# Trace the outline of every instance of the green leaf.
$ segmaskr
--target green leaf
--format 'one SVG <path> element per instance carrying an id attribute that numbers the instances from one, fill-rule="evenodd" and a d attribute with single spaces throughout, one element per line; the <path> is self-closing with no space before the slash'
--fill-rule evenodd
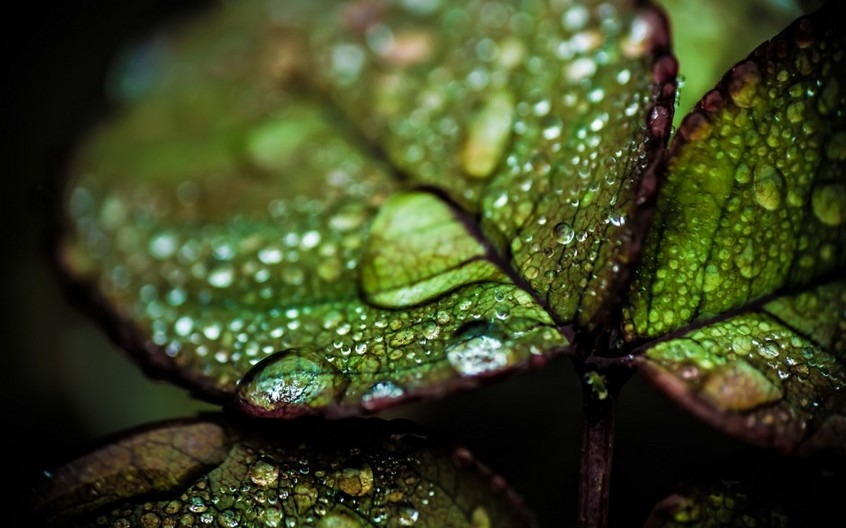
<path id="1" fill-rule="evenodd" d="M 753 310 L 690 330 L 650 346 L 639 360 L 645 373 L 658 385 L 701 417 L 718 427 L 760 445 L 772 445 L 786 452 L 794 452 L 803 441 L 813 450 L 836 449 L 843 445 L 846 401 L 843 389 L 846 384 L 846 338 L 843 315 L 846 308 L 846 282 L 841 279 L 800 294 L 779 297 Z"/>
<path id="2" fill-rule="evenodd" d="M 534 1 L 521 3 L 471 1 L 458 4 L 443 2 L 382 4 L 367 2 L 322 9 L 311 26 L 309 56 L 315 64 L 309 72 L 364 135 L 383 149 L 389 161 L 413 183 L 436 187 L 465 208 L 481 215 L 481 230 L 500 252 L 508 255 L 520 279 L 538 295 L 558 321 L 596 327 L 613 317 L 605 310 L 614 305 L 639 241 L 643 211 L 637 201 L 650 193 L 649 184 L 642 186 L 641 176 L 669 131 L 676 63 L 667 53 L 668 33 L 660 13 L 627 1 L 589 1 L 576 4 Z"/>
<path id="3" fill-rule="evenodd" d="M 843 33 L 828 22 L 826 10 L 800 20 L 736 65 L 684 120 L 671 146 L 666 181 L 662 187 L 642 266 L 638 270 L 625 314 L 625 330 L 629 339 L 657 337 L 695 321 L 701 321 L 741 307 L 780 290 L 800 288 L 825 275 L 842 270 L 846 264 L 846 229 L 846 172 L 844 168 L 846 136 L 846 71 L 841 67 L 845 41 Z"/>
<path id="4" fill-rule="evenodd" d="M 464 448 L 450 446 L 403 421 L 385 422 L 377 419 L 315 423 L 262 423 L 238 421 L 218 414 L 197 419 L 159 423 L 124 433 L 109 443 L 51 472 L 38 486 L 35 501 L 37 515 L 50 526 L 94 527 L 99 526 L 261 526 L 274 527 L 311 525 L 323 528 L 349 528 L 369 526 L 465 527 L 469 528 L 535 526 L 522 501 L 504 482 L 472 457 Z"/>
<path id="5" fill-rule="evenodd" d="M 123 72 L 124 105 L 82 143 L 72 163 L 67 200 L 69 221 L 59 252 L 69 278 L 86 288 L 120 343 L 153 372 L 191 388 L 198 395 L 259 416 L 348 415 L 467 387 L 569 350 L 572 326 L 596 327 L 617 317 L 612 313 L 636 256 L 655 176 L 648 168 L 669 131 L 675 63 L 667 53 L 667 31 L 659 12 L 622 3 L 568 7 L 535 3 L 517 12 L 510 3 L 414 4 L 292 2 L 220 6 L 159 36 L 139 52 L 146 69 Z M 414 146 L 430 149 L 423 163 L 410 163 L 403 155 Z M 468 17 L 484 21 L 479 26 L 460 23 Z M 408 119 L 420 119 L 427 124 L 416 129 Z"/>
<path id="6" fill-rule="evenodd" d="M 428 192 L 403 193 L 390 167 L 377 160 L 323 106 L 292 89 L 278 86 L 268 70 L 268 55 L 286 51 L 273 32 L 233 30 L 230 25 L 247 22 L 266 28 L 253 8 L 208 13 L 202 23 L 155 42 L 163 56 L 156 87 L 96 130 L 76 158 L 68 205 L 74 229 L 63 245 L 63 259 L 74 278 L 94 288 L 111 324 L 119 328 L 121 342 L 173 378 L 221 401 L 231 401 L 250 414 L 290 417 L 318 413 L 338 415 L 375 410 L 397 402 L 474 384 L 473 378 L 497 374 L 566 347 L 567 341 L 532 297 L 489 261 L 479 258 L 487 246 L 469 232 L 455 207 Z M 208 109 L 216 100 L 222 117 Z M 396 251 L 397 243 L 414 246 Z"/>
<path id="7" fill-rule="evenodd" d="M 655 220 L 625 313 L 626 336 L 636 344 L 654 336 L 662 339 L 644 343 L 637 361 L 652 380 L 676 400 L 715 426 L 760 445 L 773 446 L 785 452 L 839 449 L 843 444 L 846 374 L 846 346 L 844 342 L 846 289 L 842 277 L 846 260 L 846 214 L 846 163 L 840 147 L 846 135 L 846 91 L 846 71 L 841 67 L 846 43 L 843 33 L 830 24 L 831 13 L 823 10 L 799 20 L 732 69 L 684 120 L 670 152 L 667 180 L 659 196 Z"/>

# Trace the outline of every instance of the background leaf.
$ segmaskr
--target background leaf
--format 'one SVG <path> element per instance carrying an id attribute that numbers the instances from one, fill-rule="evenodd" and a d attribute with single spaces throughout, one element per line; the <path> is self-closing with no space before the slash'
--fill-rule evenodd
<path id="1" fill-rule="evenodd" d="M 472 458 L 465 449 L 447 447 L 426 437 L 421 429 L 404 422 L 388 423 L 374 418 L 367 421 L 277 424 L 234 421 L 219 414 L 189 421 L 160 423 L 125 433 L 122 437 L 61 467 L 44 479 L 36 499 L 36 508 L 50 526 L 154 525 L 159 526 L 297 526 L 309 523 L 319 527 L 400 526 L 511 527 L 536 525 L 521 500 L 502 480 Z"/>
<path id="2" fill-rule="evenodd" d="M 656 505 L 645 525 L 646 528 L 694 526 L 703 527 L 773 527 L 825 525 L 830 523 L 840 496 L 837 490 L 843 487 L 843 472 L 839 469 L 821 469 L 826 463 L 805 465 L 795 459 L 788 459 L 758 452 L 743 452 L 708 467 L 699 468 L 696 474 L 686 476 L 673 492 Z"/>

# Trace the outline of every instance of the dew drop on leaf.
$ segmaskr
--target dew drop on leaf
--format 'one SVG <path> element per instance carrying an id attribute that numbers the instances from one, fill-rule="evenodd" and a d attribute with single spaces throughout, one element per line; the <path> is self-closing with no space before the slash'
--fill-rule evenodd
<path id="1" fill-rule="evenodd" d="M 566 245 L 572 242 L 575 236 L 575 232 L 572 226 L 569 223 L 563 222 L 555 225 L 554 230 L 556 240 L 562 245 Z"/>
<path id="2" fill-rule="evenodd" d="M 289 349 L 272 355 L 258 363 L 242 380 L 238 387 L 237 396 L 237 405 L 259 415 L 292 417 L 311 413 L 312 409 L 324 406 L 334 401 L 337 392 L 335 372 L 333 366 L 313 352 L 299 349 Z"/>
<path id="3" fill-rule="evenodd" d="M 279 467 L 274 461 L 266 458 L 259 458 L 250 468 L 249 472 L 250 480 L 255 484 L 259 486 L 269 486 L 275 483 L 279 476 Z"/>
<path id="4" fill-rule="evenodd" d="M 502 341 L 491 334 L 491 328 L 485 323 L 473 322 L 464 326 L 457 331 L 446 348 L 447 359 L 454 369 L 463 376 L 474 376 L 502 369 L 509 364 L 509 355 L 508 348 L 504 346 Z"/>
<path id="5" fill-rule="evenodd" d="M 831 183 L 817 186 L 812 190 L 811 203 L 814 214 L 823 224 L 830 226 L 840 226 L 846 219 L 846 185 L 839 183 Z"/>
<path id="6" fill-rule="evenodd" d="M 753 185 L 755 194 L 755 198 L 758 204 L 765 209 L 772 211 L 776 210 L 780 205 L 785 186 L 784 179 L 779 173 L 777 169 L 768 163 L 763 163 L 755 167 L 753 178 L 754 178 Z"/>
<path id="7" fill-rule="evenodd" d="M 419 517 L 419 512 L 414 508 L 409 506 L 405 506 L 399 509 L 397 520 L 397 523 L 401 526 L 413 526 L 417 521 Z"/>
<path id="8" fill-rule="evenodd" d="M 341 512 L 331 512 L 321 518 L 317 525 L 318 528 L 361 528 L 365 525 L 348 514 Z"/>

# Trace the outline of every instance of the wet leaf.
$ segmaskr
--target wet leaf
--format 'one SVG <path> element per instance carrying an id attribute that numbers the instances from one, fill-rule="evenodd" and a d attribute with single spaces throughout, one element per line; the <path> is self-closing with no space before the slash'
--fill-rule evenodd
<path id="1" fill-rule="evenodd" d="M 446 446 L 405 421 L 385 422 L 377 419 L 314 423 L 307 422 L 275 423 L 233 420 L 222 415 L 210 415 L 199 419 L 160 423 L 123 434 L 110 443 L 54 470 L 39 484 L 35 510 L 49 526 L 241 526 L 277 527 L 311 525 L 323 528 L 348 528 L 369 526 L 464 527 L 501 527 L 534 526 L 534 522 L 520 499 L 501 479 L 475 460 L 465 449 Z"/>
<path id="2" fill-rule="evenodd" d="M 594 328 L 609 320 L 636 255 L 655 177 L 649 166 L 669 131 L 675 71 L 663 18 L 656 10 L 621 2 L 570 6 L 538 3 L 517 12 L 509 2 L 427 3 L 272 2 L 221 6 L 152 40 L 130 57 L 119 81 L 124 105 L 83 142 L 72 163 L 67 200 L 68 224 L 59 253 L 70 278 L 90 291 L 114 336 L 153 372 L 192 388 L 196 394 L 260 416 L 340 415 L 377 410 L 411 398 L 440 395 L 568 351 L 574 325 Z M 414 148 L 423 148 L 422 161 L 405 156 Z M 480 25 L 461 22 L 479 17 Z"/>
<path id="3" fill-rule="evenodd" d="M 702 527 L 773 527 L 829 525 L 838 513 L 839 490 L 843 485 L 843 476 L 841 471 L 821 471 L 813 466 L 802 466 L 795 460 L 787 461 L 760 454 L 744 452 L 737 456 L 731 457 L 707 469 L 698 468 L 696 474 L 678 485 L 676 490 L 656 505 L 645 524 L 646 528 L 697 526 Z"/>
<path id="4" fill-rule="evenodd" d="M 732 69 L 683 121 L 670 153 L 667 180 L 658 199 L 655 222 L 649 236 L 643 265 L 639 268 L 625 314 L 627 338 L 635 342 L 673 332 L 670 336 L 644 346 L 646 353 L 639 361 L 648 374 L 676 399 L 715 425 L 759 444 L 792 451 L 804 441 L 821 449 L 843 446 L 844 400 L 844 285 L 842 277 L 846 259 L 846 215 L 846 165 L 839 149 L 846 127 L 846 96 L 840 87 L 846 85 L 846 70 L 841 66 L 846 42 L 845 35 L 830 23 L 830 13 L 825 10 L 799 20 Z"/>
<path id="5" fill-rule="evenodd" d="M 321 20 L 309 38 L 315 65 L 312 73 L 341 109 L 411 182 L 438 187 L 467 210 L 481 214 L 481 230 L 501 253 L 508 254 L 517 273 L 563 323 L 577 322 L 592 328 L 612 317 L 603 310 L 614 303 L 637 247 L 642 212 L 637 203 L 652 191 L 640 176 L 669 132 L 676 66 L 667 49 L 668 32 L 661 14 L 648 7 L 635 7 L 635 2 L 525 3 L 471 1 L 463 3 L 401 3 L 390 7 L 376 1 L 345 5 Z"/>

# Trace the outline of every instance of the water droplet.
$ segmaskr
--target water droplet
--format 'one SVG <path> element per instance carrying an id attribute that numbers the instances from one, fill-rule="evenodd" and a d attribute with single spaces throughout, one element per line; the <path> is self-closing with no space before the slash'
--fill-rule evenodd
<path id="1" fill-rule="evenodd" d="M 164 260 L 173 256 L 178 248 L 178 241 L 175 235 L 171 233 L 162 233 L 151 238 L 148 246 L 148 250 L 151 256 L 158 260 Z"/>
<path id="2" fill-rule="evenodd" d="M 829 183 L 814 187 L 811 198 L 811 203 L 814 214 L 823 224 L 831 226 L 838 226 L 842 224 L 846 221 L 846 185 L 839 183 Z"/>
<path id="3" fill-rule="evenodd" d="M 239 525 L 239 514 L 233 510 L 227 509 L 220 513 L 218 517 L 218 525 L 222 528 L 237 528 Z"/>
<path id="4" fill-rule="evenodd" d="M 489 95 L 481 107 L 472 117 L 467 128 L 467 135 L 461 150 L 461 165 L 468 176 L 476 178 L 486 178 L 492 173 L 498 164 L 503 153 L 510 135 L 514 110 L 514 102 L 509 92 L 501 91 Z"/>
<path id="5" fill-rule="evenodd" d="M 269 265 L 278 263 L 282 261 L 283 255 L 281 249 L 274 247 L 269 247 L 263 249 L 259 251 L 258 255 L 258 259 L 263 263 Z"/>
<path id="6" fill-rule="evenodd" d="M 743 108 L 747 108 L 752 106 L 756 98 L 757 88 L 761 80 L 761 74 L 758 65 L 754 62 L 750 60 L 742 63 L 734 67 L 732 71 L 728 89 L 730 97 L 736 105 Z"/>
<path id="7" fill-rule="evenodd" d="M 359 47 L 352 44 L 344 44 L 335 47 L 332 51 L 332 62 L 331 67 L 334 72 L 340 77 L 342 82 L 349 82 L 355 80 L 361 71 L 365 61 L 365 52 Z"/>
<path id="8" fill-rule="evenodd" d="M 364 524 L 347 513 L 345 512 L 329 512 L 327 515 L 323 516 L 317 524 L 317 528 L 364 528 Z"/>
<path id="9" fill-rule="evenodd" d="M 246 374 L 239 384 L 237 398 L 239 407 L 252 414 L 279 417 L 294 417 L 310 413 L 315 409 L 325 406 L 333 402 L 337 392 L 336 385 L 336 373 L 329 363 L 312 351 L 296 349 L 289 349 L 277 353 L 261 361 Z"/>
<path id="10" fill-rule="evenodd" d="M 313 230 L 307 232 L 302 235 L 300 242 L 300 246 L 304 249 L 311 249 L 315 247 L 319 244 L 321 240 L 321 236 L 319 232 Z"/>
<path id="11" fill-rule="evenodd" d="M 445 350 L 449 362 L 458 373 L 464 376 L 473 376 L 499 370 L 509 364 L 509 355 L 508 350 L 503 348 L 503 342 L 493 335 L 492 328 L 487 324 L 479 322 L 472 322 L 462 326 L 451 339 Z"/>
<path id="12" fill-rule="evenodd" d="M 567 10 L 562 16 L 562 24 L 563 28 L 569 31 L 577 31 L 583 28 L 587 23 L 589 19 L 589 14 L 587 8 L 581 5 L 575 5 Z"/>
<path id="13" fill-rule="evenodd" d="M 754 178 L 753 185 L 755 197 L 758 204 L 765 209 L 772 211 L 778 209 L 785 191 L 785 184 L 784 179 L 776 168 L 766 163 L 762 163 L 755 167 L 753 177 Z"/>
<path id="14" fill-rule="evenodd" d="M 373 385 L 363 394 L 361 399 L 363 408 L 370 411 L 378 410 L 385 401 L 397 399 L 403 397 L 405 393 L 404 389 L 392 381 L 388 380 L 378 382 Z"/>
<path id="15" fill-rule="evenodd" d="M 540 176 L 546 176 L 551 170 L 551 165 L 549 159 L 545 153 L 538 151 L 529 158 L 529 163 L 534 173 Z"/>
<path id="16" fill-rule="evenodd" d="M 489 515 L 485 507 L 479 504 L 473 511 L 471 515 L 471 524 L 472 528 L 491 528 L 491 520 Z"/>
<path id="17" fill-rule="evenodd" d="M 439 311 L 436 315 L 436 320 L 439 325 L 444 325 L 448 324 L 451 320 L 452 319 L 449 313 L 445 311 Z"/>
<path id="18" fill-rule="evenodd" d="M 211 340 L 216 340 L 220 337 L 222 330 L 222 326 L 218 323 L 211 323 L 203 328 L 203 335 L 207 338 Z"/>
<path id="19" fill-rule="evenodd" d="M 305 274 L 302 268 L 292 265 L 290 266 L 285 266 L 282 272 L 282 280 L 287 284 L 295 286 L 303 285 Z"/>
<path id="20" fill-rule="evenodd" d="M 177 335 L 184 337 L 189 336 L 193 329 L 193 321 L 190 317 L 184 316 L 176 320 L 174 324 L 174 329 Z"/>
<path id="21" fill-rule="evenodd" d="M 762 270 L 762 264 L 756 255 L 754 245 L 750 239 L 743 251 L 736 256 L 734 260 L 735 264 L 744 278 L 751 279 L 757 276 Z"/>
<path id="22" fill-rule="evenodd" d="M 341 262 L 335 258 L 328 258 L 320 261 L 318 264 L 316 270 L 318 277 L 327 282 L 332 282 L 338 279 L 341 275 L 342 269 Z"/>
<path id="23" fill-rule="evenodd" d="M 752 179 L 752 171 L 747 164 L 739 164 L 735 172 L 735 180 L 740 184 L 744 184 L 749 183 Z"/>
<path id="24" fill-rule="evenodd" d="M 586 58 L 580 58 L 570 63 L 566 71 L 566 75 L 569 81 L 575 83 L 587 78 L 593 76 L 596 71 L 597 67 L 596 63 L 592 59 Z"/>
<path id="25" fill-rule="evenodd" d="M 569 223 L 563 222 L 555 225 L 554 230 L 555 237 L 558 242 L 563 245 L 570 244 L 573 240 L 575 236 L 575 232 L 572 226 Z"/>
<path id="26" fill-rule="evenodd" d="M 274 461 L 265 457 L 264 456 L 251 465 L 249 472 L 250 478 L 253 483 L 259 486 L 268 486 L 274 484 L 277 480 L 279 476 L 279 467 Z"/>
<path id="27" fill-rule="evenodd" d="M 365 464 L 359 468 L 345 468 L 332 475 L 333 487 L 346 494 L 353 497 L 360 497 L 372 493 L 374 486 L 374 477 L 372 469 L 369 465 Z"/>
<path id="28" fill-rule="evenodd" d="M 417 521 L 419 517 L 419 512 L 414 508 L 410 506 L 404 506 L 398 509 L 397 521 L 400 526 L 413 526 Z"/>
<path id="29" fill-rule="evenodd" d="M 200 513 L 205 512 L 208 508 L 204 501 L 201 497 L 194 495 L 189 498 L 188 503 L 188 509 L 192 512 L 196 513 Z"/>
<path id="30" fill-rule="evenodd" d="M 563 122 L 560 117 L 553 115 L 547 115 L 541 120 L 542 133 L 543 137 L 548 140 L 552 140 L 557 138 L 560 136 L 563 129 Z"/>
<path id="31" fill-rule="evenodd" d="M 234 271 L 231 265 L 226 264 L 217 267 L 211 270 L 208 276 L 208 281 L 210 285 L 216 288 L 225 288 L 231 285 L 234 279 Z"/>
<path id="32" fill-rule="evenodd" d="M 367 212 L 366 208 L 359 204 L 348 204 L 343 206 L 333 215 L 329 219 L 328 223 L 330 228 L 335 231 L 342 232 L 347 232 L 352 231 L 360 227 L 365 221 L 367 216 Z"/>
<path id="33" fill-rule="evenodd" d="M 795 102 L 790 104 L 787 108 L 787 114 L 788 120 L 792 123 L 798 123 L 802 122 L 805 118 L 804 112 L 805 108 L 804 102 L 800 101 Z"/>

